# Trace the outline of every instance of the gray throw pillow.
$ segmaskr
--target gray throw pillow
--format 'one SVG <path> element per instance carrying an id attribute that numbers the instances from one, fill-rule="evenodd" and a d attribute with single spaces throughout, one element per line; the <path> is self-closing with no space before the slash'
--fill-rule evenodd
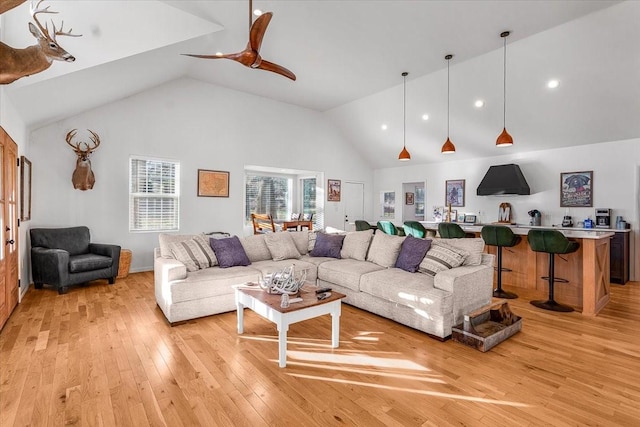
<path id="1" fill-rule="evenodd" d="M 457 239 L 444 239 L 443 243 L 447 244 L 467 252 L 467 255 L 462 265 L 481 265 L 483 251 L 485 246 L 483 238 L 459 238 Z"/>
<path id="2" fill-rule="evenodd" d="M 373 230 L 366 230 L 364 231 L 360 231 L 348 232 L 345 236 L 341 252 L 341 258 L 347 258 L 364 261 L 366 257 L 373 234 Z"/>
<path id="3" fill-rule="evenodd" d="M 418 271 L 419 266 L 427 253 L 431 246 L 431 239 L 423 239 L 415 238 L 408 235 L 402 244 L 401 249 L 395 264 L 395 267 L 413 273 Z"/>
<path id="4" fill-rule="evenodd" d="M 340 234 L 335 234 L 317 233 L 315 244 L 312 251 L 310 252 L 310 256 L 315 257 L 330 257 L 340 259 L 341 257 L 340 253 L 345 236 Z"/>
<path id="5" fill-rule="evenodd" d="M 385 234 L 381 231 L 379 231 L 374 234 L 367 256 L 367 261 L 369 261 L 386 268 L 392 268 L 395 264 L 403 242 L 405 240 L 405 236 L 398 236 Z"/>
<path id="6" fill-rule="evenodd" d="M 290 232 L 278 232 L 274 233 L 268 233 L 264 235 L 265 242 L 271 254 L 273 260 L 278 261 L 288 259 L 299 259 L 301 255 L 295 245 Z"/>
<path id="7" fill-rule="evenodd" d="M 234 266 L 246 266 L 251 264 L 251 263 L 238 237 L 236 236 L 224 239 L 210 239 L 210 243 L 218 261 L 220 268 L 226 268 Z"/>
<path id="8" fill-rule="evenodd" d="M 216 263 L 216 258 L 212 250 L 208 245 L 196 238 L 194 238 L 187 240 L 168 244 L 174 258 L 184 264 L 189 272 L 195 271 L 212 266 L 212 263 Z"/>
<path id="9" fill-rule="evenodd" d="M 430 249 L 425 256 L 419 267 L 420 272 L 434 276 L 439 272 L 454 268 L 462 265 L 467 252 L 441 242 L 438 240 L 432 240 Z"/>

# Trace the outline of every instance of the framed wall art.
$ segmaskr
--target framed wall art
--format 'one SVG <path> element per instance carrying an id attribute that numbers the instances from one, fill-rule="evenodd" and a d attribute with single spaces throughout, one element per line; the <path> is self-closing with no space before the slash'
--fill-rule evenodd
<path id="1" fill-rule="evenodd" d="M 32 170 L 32 163 L 25 157 L 21 155 L 20 160 L 21 169 L 20 167 L 20 221 L 26 221 L 30 220 L 31 214 L 31 192 Z"/>
<path id="2" fill-rule="evenodd" d="M 327 201 L 334 201 L 338 202 L 341 201 L 341 181 L 333 179 L 328 179 L 327 192 Z"/>
<path id="3" fill-rule="evenodd" d="M 221 171 L 198 169 L 198 184 L 197 197 L 229 197 L 229 179 L 230 173 L 226 171 Z"/>
<path id="4" fill-rule="evenodd" d="M 406 192 L 405 195 L 405 204 L 408 205 L 414 205 L 414 193 L 410 192 Z"/>
<path id="5" fill-rule="evenodd" d="M 582 171 L 580 172 L 562 172 L 560 175 L 560 207 L 593 207 L 593 171 Z"/>
<path id="6" fill-rule="evenodd" d="M 465 180 L 447 180 L 445 184 L 445 192 L 446 196 L 445 205 L 455 207 L 464 207 L 465 203 Z"/>

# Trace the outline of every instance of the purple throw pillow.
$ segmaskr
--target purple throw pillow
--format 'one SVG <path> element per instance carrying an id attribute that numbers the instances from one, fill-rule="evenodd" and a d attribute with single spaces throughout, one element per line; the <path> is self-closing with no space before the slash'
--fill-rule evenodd
<path id="1" fill-rule="evenodd" d="M 309 256 L 318 257 L 330 257 L 340 259 L 341 257 L 340 253 L 342 248 L 343 242 L 345 235 L 334 234 L 318 233 L 316 239 L 314 247 Z"/>
<path id="2" fill-rule="evenodd" d="M 395 267 L 413 273 L 417 271 L 420 264 L 431 246 L 431 239 L 419 239 L 409 235 L 405 239 L 402 244 L 401 249 L 395 264 Z"/>
<path id="3" fill-rule="evenodd" d="M 218 263 L 221 268 L 225 268 L 235 266 L 249 266 L 251 263 L 237 235 L 229 238 L 219 239 L 210 238 L 210 244 L 216 256 Z"/>

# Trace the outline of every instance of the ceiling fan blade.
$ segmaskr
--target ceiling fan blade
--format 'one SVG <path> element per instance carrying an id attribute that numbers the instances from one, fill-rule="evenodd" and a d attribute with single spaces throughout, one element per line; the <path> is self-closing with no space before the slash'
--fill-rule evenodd
<path id="1" fill-rule="evenodd" d="M 295 74 L 286 68 L 274 63 L 272 63 L 263 59 L 259 65 L 256 68 L 264 70 L 269 71 L 282 75 L 295 81 L 296 79 Z"/>
<path id="2" fill-rule="evenodd" d="M 259 52 L 262 42 L 265 33 L 273 14 L 270 12 L 266 12 L 261 15 L 255 20 L 250 29 L 249 46 L 257 52 Z"/>
<path id="3" fill-rule="evenodd" d="M 238 62 L 244 65 L 249 67 L 256 61 L 257 55 L 253 50 L 249 49 L 245 49 L 244 51 L 235 53 L 219 55 L 209 55 L 187 54 L 182 54 L 182 55 L 205 59 L 230 59 Z"/>

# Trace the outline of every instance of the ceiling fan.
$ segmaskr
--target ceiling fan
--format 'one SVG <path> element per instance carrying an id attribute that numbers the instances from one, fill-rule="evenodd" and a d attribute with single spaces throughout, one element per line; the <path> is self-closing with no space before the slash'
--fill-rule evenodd
<path id="1" fill-rule="evenodd" d="M 274 63 L 264 60 L 259 53 L 264 35 L 273 14 L 272 12 L 266 12 L 262 14 L 253 22 L 252 17 L 252 0 L 249 0 L 249 41 L 246 48 L 240 52 L 228 54 L 203 55 L 191 54 L 182 54 L 184 55 L 198 58 L 211 59 L 231 59 L 244 65 L 251 68 L 269 71 L 282 75 L 295 81 L 296 77 L 295 74 L 286 68 Z"/>

